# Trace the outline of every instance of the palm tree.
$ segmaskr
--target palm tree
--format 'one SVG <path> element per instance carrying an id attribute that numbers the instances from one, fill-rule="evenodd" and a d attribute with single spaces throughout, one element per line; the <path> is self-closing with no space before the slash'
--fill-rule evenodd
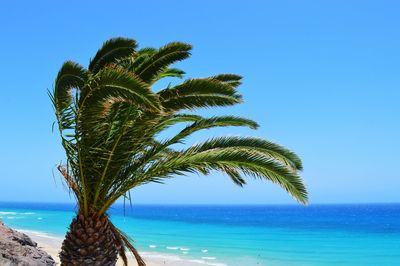
<path id="1" fill-rule="evenodd" d="M 241 77 L 234 74 L 222 74 L 205 78 L 188 79 L 177 85 L 170 85 L 155 93 L 151 85 L 166 77 L 182 78 L 185 73 L 181 70 L 169 66 L 190 56 L 191 45 L 179 42 L 172 42 L 158 49 L 150 48 L 137 49 L 136 40 L 121 38 L 113 38 L 104 43 L 86 68 L 72 61 L 65 61 L 58 73 L 53 91 L 49 93 L 53 103 L 63 146 L 66 152 L 67 163 L 57 167 L 76 198 L 78 206 L 76 217 L 72 221 L 63 243 L 60 258 L 63 265 L 115 265 L 119 254 L 127 265 L 126 248 L 132 252 L 139 265 L 146 265 L 127 237 L 111 223 L 106 211 L 121 197 L 130 198 L 130 191 L 135 187 L 153 182 L 161 183 L 167 179 L 189 173 L 209 174 L 213 170 L 225 173 L 236 185 L 243 186 L 246 182 L 244 176 L 268 180 L 279 185 L 301 203 L 307 203 L 307 192 L 298 173 L 302 168 L 301 160 L 296 154 L 283 147 L 263 139 L 250 137 L 215 137 L 189 147 L 181 148 L 186 138 L 195 132 L 215 127 L 242 126 L 257 129 L 257 123 L 249 119 L 233 116 L 202 117 L 193 113 L 196 109 L 236 105 L 243 99 L 236 89 L 241 83 Z M 183 123 L 185 127 L 170 137 L 166 137 L 168 128 Z"/>

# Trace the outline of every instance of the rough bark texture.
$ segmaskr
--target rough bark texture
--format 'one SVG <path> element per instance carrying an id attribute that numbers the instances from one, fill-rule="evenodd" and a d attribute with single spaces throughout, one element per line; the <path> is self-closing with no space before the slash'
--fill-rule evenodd
<path id="1" fill-rule="evenodd" d="M 38 247 L 36 242 L 32 241 L 28 236 L 24 234 L 14 230 L 6 226 L 0 221 L 0 265 L 5 266 L 51 266 L 56 265 L 54 260 L 45 252 Z"/>
<path id="2" fill-rule="evenodd" d="M 112 266 L 116 265 L 118 254 L 120 248 L 111 229 L 111 224 L 106 216 L 100 217 L 93 216 L 85 217 L 81 214 L 74 218 L 66 235 L 66 237 L 62 245 L 62 249 L 60 253 L 61 266 L 83 265 L 88 266 Z"/>

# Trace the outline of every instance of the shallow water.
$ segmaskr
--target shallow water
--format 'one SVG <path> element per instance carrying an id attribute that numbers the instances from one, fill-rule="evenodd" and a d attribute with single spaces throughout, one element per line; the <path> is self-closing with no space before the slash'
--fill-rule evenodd
<path id="1" fill-rule="evenodd" d="M 202 261 L 212 265 L 269 265 L 309 265 L 313 266 L 334 265 L 400 265 L 400 204 L 370 204 L 366 205 L 312 205 L 307 207 L 287 205 L 255 206 L 168 206 L 142 205 L 130 207 L 114 206 L 110 213 L 113 222 L 134 239 L 136 245 L 140 250 L 171 254 L 190 260 Z M 45 232 L 57 236 L 63 236 L 74 214 L 74 206 L 65 204 L 0 203 L 0 218 L 11 227 Z"/>

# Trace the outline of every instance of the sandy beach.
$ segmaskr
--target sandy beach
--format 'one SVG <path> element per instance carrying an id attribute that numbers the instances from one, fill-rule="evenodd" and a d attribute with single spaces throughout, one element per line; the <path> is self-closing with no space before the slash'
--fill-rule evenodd
<path id="1" fill-rule="evenodd" d="M 148 266 L 163 266 L 167 265 L 182 266 L 194 266 L 215 265 L 215 266 L 224 264 L 211 263 L 207 263 L 202 261 L 196 260 L 184 260 L 177 256 L 172 255 L 149 252 L 141 252 L 142 257 L 146 262 Z M 38 243 L 38 246 L 51 255 L 58 265 L 60 265 L 58 254 L 60 251 L 61 244 L 63 239 L 59 237 L 40 232 L 25 230 L 21 230 L 17 230 L 28 235 L 33 240 Z M 136 266 L 136 262 L 131 254 L 128 254 L 129 261 L 129 265 Z M 120 259 L 117 264 L 119 266 L 124 265 Z"/>

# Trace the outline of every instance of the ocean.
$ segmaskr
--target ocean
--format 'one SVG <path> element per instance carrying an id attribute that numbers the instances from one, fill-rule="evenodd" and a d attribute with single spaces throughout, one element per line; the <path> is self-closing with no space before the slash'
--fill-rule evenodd
<path id="1" fill-rule="evenodd" d="M 365 266 L 400 265 L 400 204 L 364 204 L 360 205 L 312 205 L 308 206 L 288 205 L 242 206 L 193 206 L 153 205 L 113 206 L 110 212 L 111 220 L 134 240 L 136 247 L 141 251 L 173 255 L 190 260 L 201 261 L 208 265 L 251 266 L 255 265 L 268 266 L 298 265 L 317 266 L 335 265 L 348 266 L 361 265 Z M 42 232 L 59 237 L 63 237 L 74 214 L 75 209 L 74 205 L 64 204 L 26 203 L 0 203 L 0 218 L 6 224 L 14 228 Z"/>

